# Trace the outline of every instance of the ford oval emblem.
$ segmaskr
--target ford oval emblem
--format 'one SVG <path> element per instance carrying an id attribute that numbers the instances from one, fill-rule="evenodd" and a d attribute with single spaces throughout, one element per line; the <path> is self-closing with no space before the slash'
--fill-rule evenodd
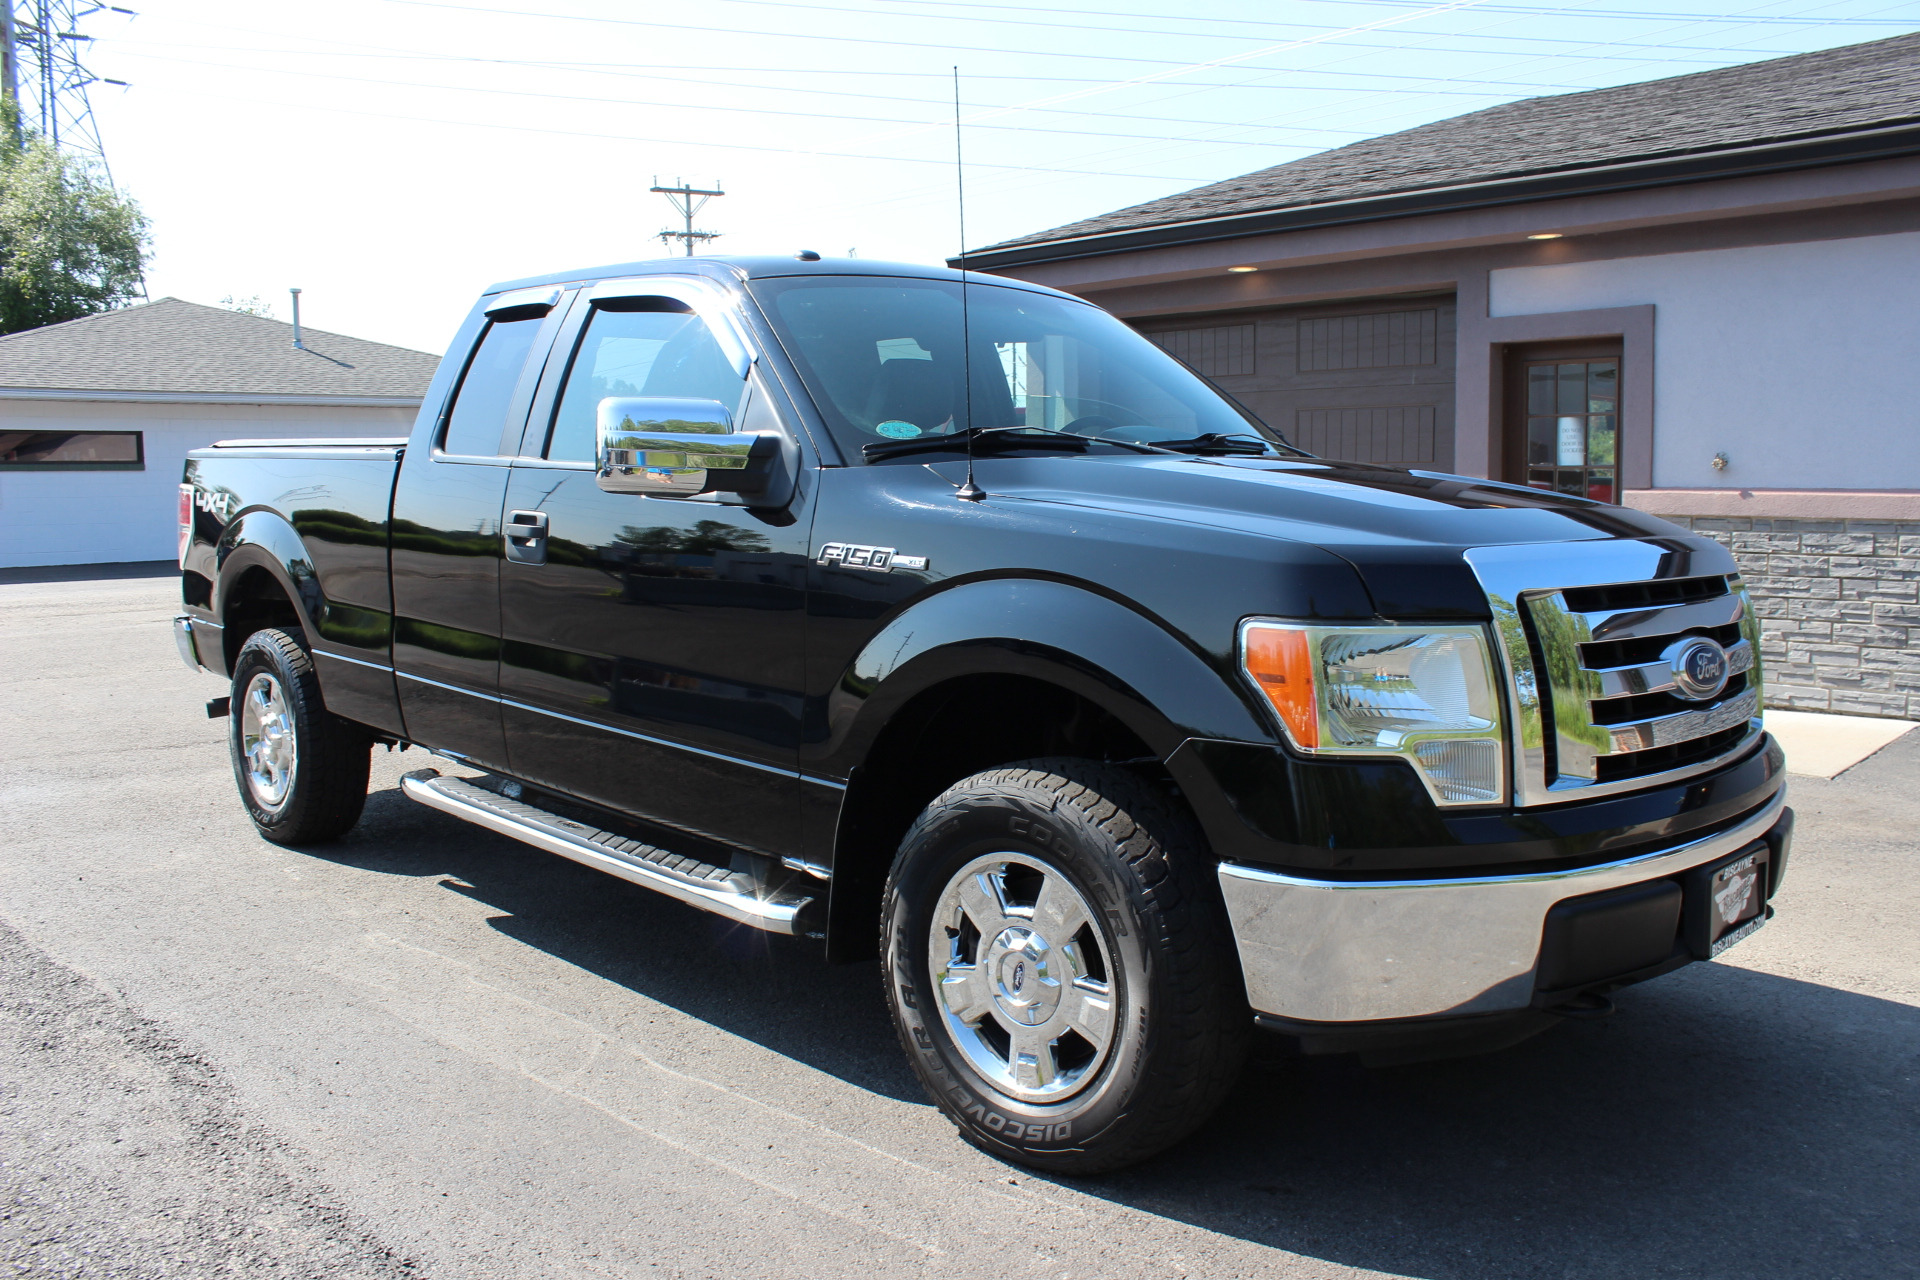
<path id="1" fill-rule="evenodd" d="M 1709 637 L 1692 637 L 1671 652 L 1670 663 L 1674 692 L 1685 700 L 1704 701 L 1717 695 L 1724 689 L 1729 677 L 1729 665 L 1725 648 Z"/>
<path id="2" fill-rule="evenodd" d="M 1012 977 L 1012 991 L 1017 995 L 1021 990 L 1024 983 L 1025 969 L 1024 962 L 1018 962 L 1015 967 Z"/>

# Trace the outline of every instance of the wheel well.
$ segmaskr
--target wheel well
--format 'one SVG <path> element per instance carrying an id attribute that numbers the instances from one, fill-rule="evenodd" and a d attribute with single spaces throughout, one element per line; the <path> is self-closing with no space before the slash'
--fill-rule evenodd
<path id="1" fill-rule="evenodd" d="M 1070 690 L 1028 676 L 984 675 L 952 680 L 918 694 L 890 718 L 848 783 L 836 845 L 828 949 L 834 960 L 856 960 L 873 956 L 883 886 L 896 849 L 915 817 L 949 785 L 976 772 L 1013 761 L 1048 756 L 1070 756 L 1149 767 L 1160 777 L 1157 757 L 1142 739 L 1111 713 Z"/>
<path id="2" fill-rule="evenodd" d="M 223 606 L 223 646 L 230 673 L 241 648 L 252 634 L 265 628 L 281 628 L 304 643 L 304 636 L 299 613 L 278 581 L 266 569 L 256 566 L 244 571 L 238 580 L 228 588 Z"/>

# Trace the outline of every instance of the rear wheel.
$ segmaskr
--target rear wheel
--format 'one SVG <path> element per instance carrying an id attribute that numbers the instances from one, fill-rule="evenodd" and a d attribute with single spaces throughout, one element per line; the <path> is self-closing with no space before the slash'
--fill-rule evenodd
<path id="1" fill-rule="evenodd" d="M 1184 1137 L 1208 1117 L 1237 1076 L 1250 1024 L 1238 967 L 1200 838 L 1192 823 L 1152 786 L 1123 770 L 1089 761 L 1056 759 L 1024 762 L 964 779 L 934 801 L 909 830 L 888 883 L 883 941 L 891 1006 L 901 1039 L 925 1088 L 970 1141 L 1001 1157 L 1056 1172 L 1097 1173 L 1143 1160 Z"/>
<path id="2" fill-rule="evenodd" d="M 288 633 L 274 628 L 255 632 L 244 643 L 234 665 L 230 717 L 230 750 L 241 799 L 259 833 L 267 839 L 284 844 L 316 843 L 336 838 L 357 823 L 366 799 L 372 742 L 360 728 L 326 711 L 311 657 Z"/>

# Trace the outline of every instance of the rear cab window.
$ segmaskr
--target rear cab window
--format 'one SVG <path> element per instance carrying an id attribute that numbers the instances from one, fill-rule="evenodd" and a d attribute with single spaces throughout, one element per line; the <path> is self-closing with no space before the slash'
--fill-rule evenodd
<path id="1" fill-rule="evenodd" d="M 526 405 L 531 391 L 530 358 L 545 354 L 544 338 L 564 312 L 562 291 L 555 289 L 543 298 L 492 313 L 463 371 L 436 445 L 437 452 L 451 457 L 492 458 L 517 452 Z"/>

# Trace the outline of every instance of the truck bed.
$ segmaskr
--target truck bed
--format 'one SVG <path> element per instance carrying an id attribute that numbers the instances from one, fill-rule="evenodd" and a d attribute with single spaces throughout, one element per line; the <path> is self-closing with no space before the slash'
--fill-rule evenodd
<path id="1" fill-rule="evenodd" d="M 321 670 L 330 706 L 344 715 L 380 728 L 397 727 L 390 667 L 392 609 L 388 567 L 391 494 L 403 437 L 225 441 L 189 453 L 182 481 L 183 516 L 191 503 L 191 529 L 182 554 L 183 595 L 197 627 L 208 633 L 195 644 L 203 665 L 225 674 L 230 656 L 225 645 L 207 643 L 224 629 L 227 602 L 216 597 L 216 583 L 226 581 L 229 592 L 246 575 L 221 572 L 235 554 L 258 561 L 245 570 L 274 576 L 293 599 Z"/>

